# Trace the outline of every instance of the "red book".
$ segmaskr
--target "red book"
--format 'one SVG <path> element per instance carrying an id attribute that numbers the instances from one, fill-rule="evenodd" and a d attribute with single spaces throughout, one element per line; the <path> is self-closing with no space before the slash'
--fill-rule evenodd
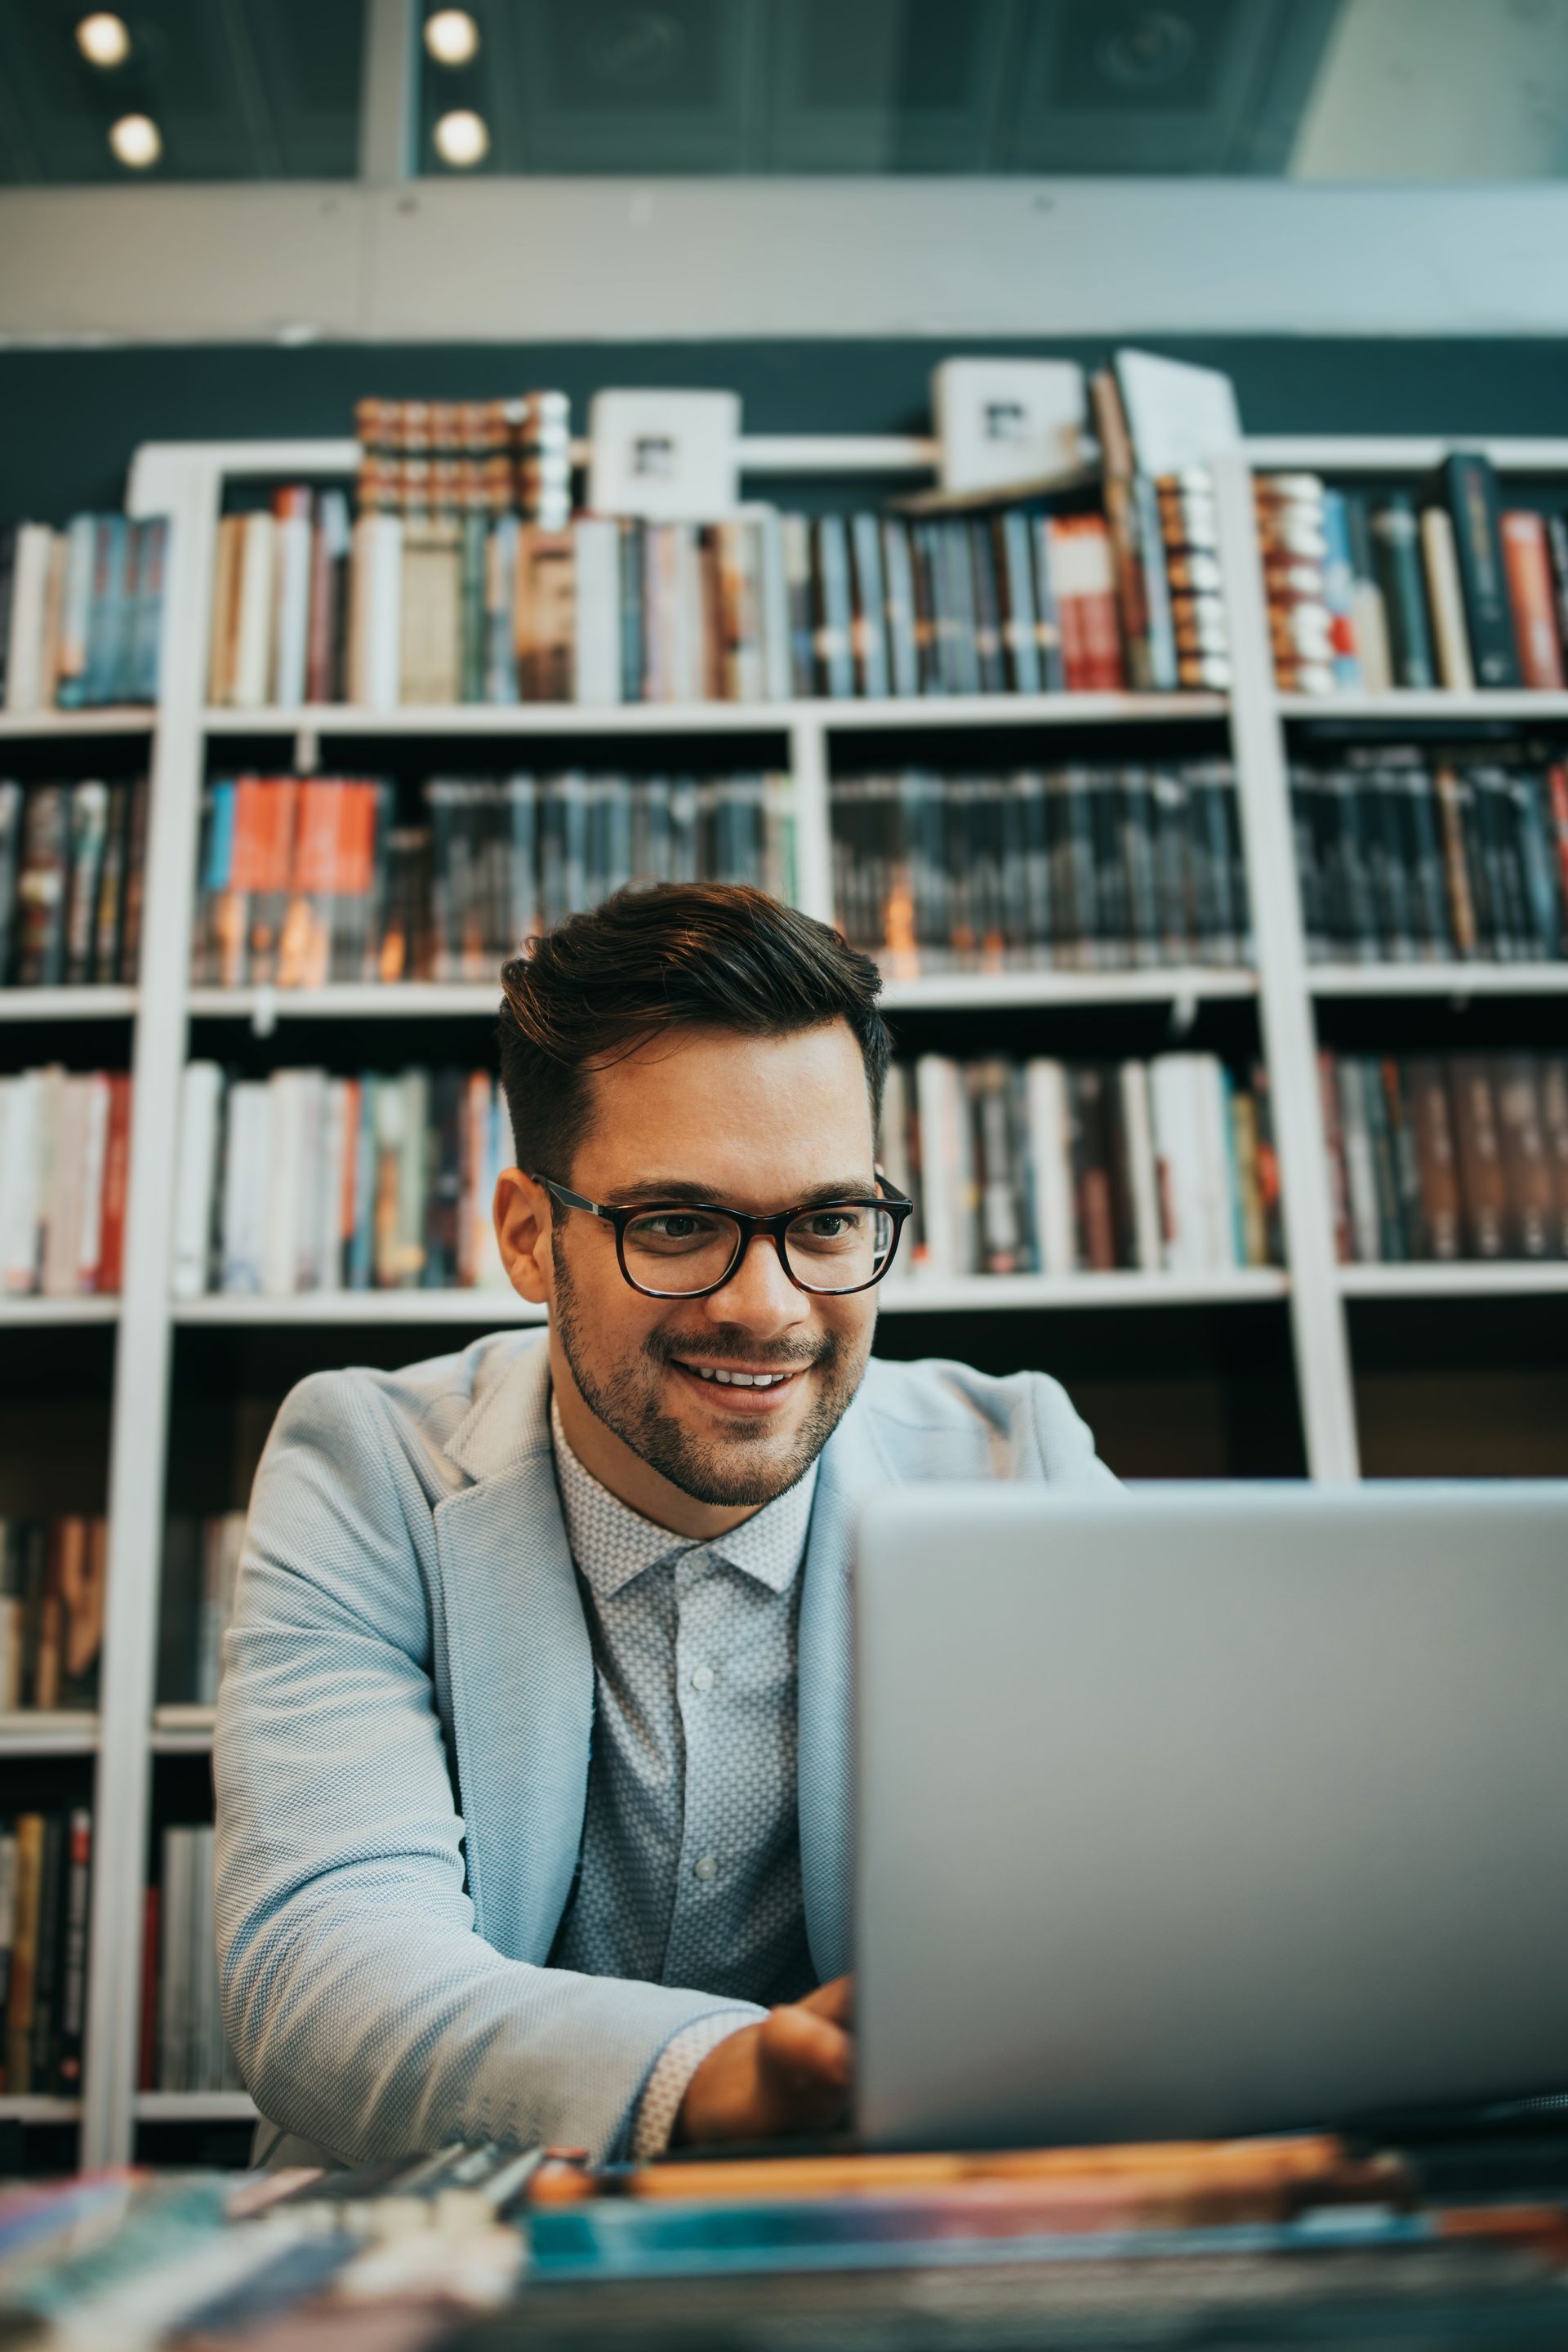
<path id="1" fill-rule="evenodd" d="M 110 1098 L 102 1183 L 100 1259 L 91 1287 L 100 1294 L 117 1294 L 121 1290 L 132 1080 L 128 1073 L 110 1074 Z"/>
<path id="2" fill-rule="evenodd" d="M 1551 842 L 1554 852 L 1560 888 L 1564 905 L 1568 908 L 1568 764 L 1554 762 L 1547 772 L 1552 823 Z"/>
<path id="3" fill-rule="evenodd" d="M 139 2091 L 153 2091 L 159 2087 L 157 2074 L 158 1981 L 160 1949 L 160 1891 L 155 1885 L 145 1889 L 140 1996 L 140 2019 L 137 2085 Z"/>
<path id="4" fill-rule="evenodd" d="M 1564 687 L 1563 650 L 1557 631 L 1553 587 L 1544 519 L 1531 510 L 1510 510 L 1501 514 L 1500 523 L 1505 571 L 1523 682 L 1530 688 L 1552 689 Z"/>

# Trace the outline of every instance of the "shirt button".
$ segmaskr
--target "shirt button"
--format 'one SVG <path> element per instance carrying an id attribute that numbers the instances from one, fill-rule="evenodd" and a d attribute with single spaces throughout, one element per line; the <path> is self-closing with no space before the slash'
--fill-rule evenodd
<path id="1" fill-rule="evenodd" d="M 710 1880 L 717 1874 L 718 1865 L 716 1858 L 711 1853 L 697 1859 L 693 1866 L 693 1874 L 696 1879 L 705 1882 Z"/>
<path id="2" fill-rule="evenodd" d="M 690 1678 L 693 1688 L 700 1693 L 705 1693 L 711 1687 L 714 1680 L 713 1671 L 708 1664 L 700 1664 L 693 1672 Z"/>

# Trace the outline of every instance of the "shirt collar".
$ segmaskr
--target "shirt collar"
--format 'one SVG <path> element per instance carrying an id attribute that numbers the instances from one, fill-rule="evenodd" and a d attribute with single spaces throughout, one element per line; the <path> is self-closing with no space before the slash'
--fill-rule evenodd
<path id="1" fill-rule="evenodd" d="M 705 1543 L 678 1536 L 627 1507 L 584 1467 L 569 1444 L 552 1393 L 550 1416 L 555 1466 L 568 1538 L 575 1565 L 597 1600 L 609 1599 L 656 1563 L 700 1549 L 780 1594 L 790 1586 L 803 1558 L 817 1475 L 816 1461 L 795 1485 L 724 1536 Z"/>

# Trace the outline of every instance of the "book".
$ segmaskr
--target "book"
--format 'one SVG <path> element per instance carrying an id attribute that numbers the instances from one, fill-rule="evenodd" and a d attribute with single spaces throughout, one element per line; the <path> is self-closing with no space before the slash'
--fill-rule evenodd
<path id="1" fill-rule="evenodd" d="M 1568 1255 L 1568 1065 L 1560 1055 L 1494 1054 L 1449 1055 L 1321 1055 L 1327 1149 L 1335 1195 L 1348 1202 L 1348 1218 L 1338 1234 L 1341 1258 L 1372 1264 L 1422 1260 L 1563 1258 Z"/>
<path id="2" fill-rule="evenodd" d="M 929 1053 L 896 1070 L 883 1109 L 883 1161 L 916 1202 L 915 1244 L 897 1278 L 917 1292 L 922 1279 L 1018 1273 L 1089 1276 L 1119 1268 L 1201 1274 L 1279 1262 L 1276 1172 L 1271 1169 L 1260 1072 L 1228 1073 L 1213 1055 L 1169 1054 L 1113 1065 L 1037 1058 L 1021 1065 L 995 1056 L 970 1065 Z"/>
<path id="3" fill-rule="evenodd" d="M 1224 762 L 1186 762 L 1162 772 L 1134 765 L 1109 769 L 1017 770 L 1007 776 L 944 777 L 916 771 L 833 778 L 830 787 L 837 919 L 850 942 L 869 950 L 900 977 L 958 969 L 1123 968 L 1165 963 L 1236 964 L 1245 960 L 1249 928 L 1234 776 Z"/>
<path id="4" fill-rule="evenodd" d="M 1500 514 L 1499 526 L 1505 577 L 1522 683 L 1528 688 L 1560 689 L 1564 685 L 1563 652 L 1544 520 L 1539 513 L 1511 509 Z"/>
<path id="5" fill-rule="evenodd" d="M 706 779 L 708 822 L 697 824 L 695 778 L 523 775 L 431 778 L 417 788 L 423 824 L 395 824 L 396 789 L 390 779 L 246 776 L 213 781 L 204 797 L 191 972 L 197 982 L 310 987 L 353 980 L 491 980 L 533 930 L 629 883 L 711 877 L 752 884 L 789 900 L 795 896 L 795 793 L 789 777 L 762 773 Z"/>
<path id="6" fill-rule="evenodd" d="M 215 1064 L 192 1063 L 186 1072 L 176 1223 L 176 1295 L 218 1293 L 279 1296 L 374 1287 L 506 1287 L 506 1278 L 488 1217 L 497 1179 L 513 1149 L 500 1086 L 489 1074 L 450 1067 L 346 1074 L 321 1068 L 277 1068 L 264 1082 L 226 1073 Z"/>
<path id="7" fill-rule="evenodd" d="M 1518 653 L 1509 604 L 1500 542 L 1500 507 L 1495 474 L 1489 459 L 1480 452 L 1459 450 L 1447 454 L 1423 488 L 1423 500 L 1444 507 L 1451 519 L 1467 633 L 1476 682 L 1480 688 L 1507 688 L 1521 683 Z"/>
<path id="8" fill-rule="evenodd" d="M 59 1064 L 0 1076 L 0 1290 L 10 1295 L 77 1296 L 117 1290 L 123 1244 L 124 1182 L 131 1108 L 131 1079 L 125 1073 L 68 1072 Z"/>
<path id="9" fill-rule="evenodd" d="M 0 1822 L 0 1990 L 4 2001 L 3 2089 L 11 2096 L 78 2096 L 81 2090 L 86 2015 L 86 1937 L 90 1907 L 91 1817 L 84 1807 L 16 1812 Z"/>
<path id="10" fill-rule="evenodd" d="M 1315 961 L 1556 961 L 1568 952 L 1568 777 L 1528 742 L 1489 749 L 1486 758 L 1411 743 L 1352 751 L 1333 769 L 1300 760 L 1290 769 L 1293 835 L 1309 960 Z"/>

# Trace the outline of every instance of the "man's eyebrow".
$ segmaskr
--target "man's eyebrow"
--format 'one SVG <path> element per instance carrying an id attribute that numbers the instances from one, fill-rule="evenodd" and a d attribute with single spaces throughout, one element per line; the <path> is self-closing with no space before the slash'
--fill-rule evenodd
<path id="1" fill-rule="evenodd" d="M 689 1181 L 654 1177 L 610 1189 L 604 1196 L 603 1205 L 620 1207 L 660 1202 L 702 1203 L 725 1207 L 721 1190 Z M 861 1175 L 820 1183 L 791 1201 L 779 1203 L 780 1207 L 809 1207 L 837 1200 L 875 1198 L 875 1182 Z"/>

